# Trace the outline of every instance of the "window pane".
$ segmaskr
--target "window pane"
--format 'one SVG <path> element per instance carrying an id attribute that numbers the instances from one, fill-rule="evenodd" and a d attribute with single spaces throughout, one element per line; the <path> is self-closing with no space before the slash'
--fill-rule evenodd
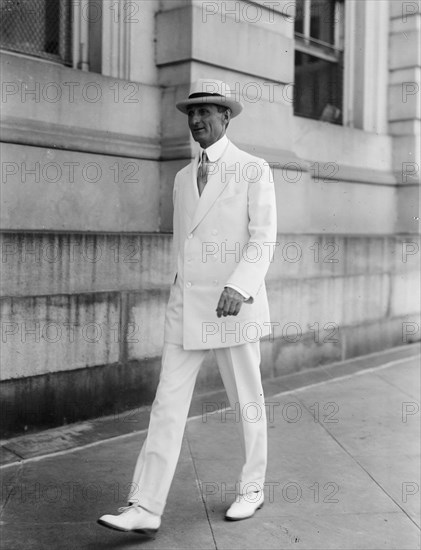
<path id="1" fill-rule="evenodd" d="M 1 15 L 0 28 L 0 47 L 6 49 L 40 57 L 55 59 L 60 59 L 66 63 L 70 63 L 70 25 L 71 21 L 70 12 L 70 3 L 66 0 L 0 0 L 0 11 Z"/>
<path id="2" fill-rule="evenodd" d="M 295 32 L 297 32 L 303 34 L 304 32 L 303 9 L 304 9 L 304 0 L 296 0 L 296 5 L 295 26 Z"/>
<path id="3" fill-rule="evenodd" d="M 295 76 L 294 99 L 294 114 L 311 118 L 325 120 L 339 124 L 342 124 L 342 95 L 343 81 L 342 59 L 337 63 L 331 62 L 297 51 L 295 53 Z"/>
<path id="4" fill-rule="evenodd" d="M 310 34 L 311 37 L 325 42 L 330 44 L 334 44 L 335 8 L 335 0 L 311 0 L 311 11 Z"/>

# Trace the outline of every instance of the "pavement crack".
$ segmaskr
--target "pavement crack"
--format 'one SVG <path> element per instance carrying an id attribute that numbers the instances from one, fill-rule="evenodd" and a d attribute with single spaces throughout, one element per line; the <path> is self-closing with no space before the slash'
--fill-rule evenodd
<path id="1" fill-rule="evenodd" d="M 8 490 L 3 501 L 0 506 L 0 517 L 2 517 L 8 504 L 15 492 L 15 489 L 18 483 L 23 477 L 23 470 L 24 466 L 23 462 L 20 462 L 18 467 L 14 473 L 13 480 L 5 484 L 2 480 L 2 490 L 9 485 L 11 486 L 9 492 Z"/>
<path id="2" fill-rule="evenodd" d="M 201 498 L 206 515 L 209 527 L 212 537 L 214 545 L 215 550 L 217 550 L 217 545 L 215 537 L 208 510 L 205 499 L 203 494 L 199 476 L 195 460 L 193 456 L 192 450 L 189 439 L 188 435 L 188 431 L 186 429 L 186 439 L 195 474 L 196 484 L 200 493 Z"/>

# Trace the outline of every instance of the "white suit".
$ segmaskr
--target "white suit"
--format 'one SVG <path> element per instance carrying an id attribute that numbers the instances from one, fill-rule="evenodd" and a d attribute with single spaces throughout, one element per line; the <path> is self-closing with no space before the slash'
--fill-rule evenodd
<path id="1" fill-rule="evenodd" d="M 266 466 L 266 419 L 260 373 L 260 356 L 259 339 L 270 332 L 269 311 L 264 279 L 271 260 L 276 239 L 276 212 L 274 186 L 270 168 L 265 161 L 240 150 L 224 136 L 217 144 L 221 155 L 212 163 L 211 146 L 207 149 L 211 163 L 206 186 L 200 198 L 197 187 L 198 156 L 176 175 L 174 187 L 174 248 L 175 256 L 174 279 L 166 314 L 163 359 L 159 385 L 152 409 L 148 435 L 137 461 L 130 500 L 157 514 L 162 514 L 179 455 L 185 424 L 198 371 L 207 350 L 213 348 L 232 409 L 246 410 L 251 403 L 260 410 L 259 420 L 244 421 L 239 424 L 245 462 L 239 478 L 239 492 L 248 492 L 263 486 Z M 216 309 L 223 287 L 231 285 L 251 297 L 242 306 L 238 316 L 217 317 Z"/>
<path id="2" fill-rule="evenodd" d="M 177 280 L 171 294 L 166 324 L 165 341 L 183 344 L 184 349 L 206 349 L 233 346 L 258 339 L 269 334 L 269 310 L 264 279 L 270 263 L 276 238 L 276 211 L 273 178 L 268 164 L 263 160 L 243 152 L 226 139 L 225 153 L 211 168 L 207 184 L 199 200 L 196 178 L 198 162 L 197 158 L 177 174 L 174 187 L 174 248 L 177 258 Z M 232 284 L 240 288 L 252 297 L 249 302 L 243 305 L 238 316 L 217 318 L 215 311 L 223 286 Z M 177 313 L 177 307 L 183 308 L 184 314 L 182 320 Z M 182 340 L 179 336 L 182 322 Z"/>

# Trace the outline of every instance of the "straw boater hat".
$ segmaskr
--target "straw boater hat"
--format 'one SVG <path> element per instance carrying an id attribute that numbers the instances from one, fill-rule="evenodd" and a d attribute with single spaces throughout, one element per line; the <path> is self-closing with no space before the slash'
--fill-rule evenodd
<path id="1" fill-rule="evenodd" d="M 237 101 L 229 86 L 222 81 L 210 79 L 200 79 L 191 85 L 190 94 L 188 99 L 181 101 L 176 104 L 177 109 L 186 114 L 187 114 L 189 105 L 196 104 L 208 103 L 210 104 L 219 105 L 230 108 L 232 112 L 231 118 L 233 118 L 240 114 L 243 108 L 243 104 L 239 101 Z"/>

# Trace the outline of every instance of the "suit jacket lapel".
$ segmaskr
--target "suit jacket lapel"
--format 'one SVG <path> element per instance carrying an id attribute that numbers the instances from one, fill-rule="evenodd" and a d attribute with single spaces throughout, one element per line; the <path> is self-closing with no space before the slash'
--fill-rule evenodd
<path id="1" fill-rule="evenodd" d="M 218 162 L 219 168 L 217 172 L 209 176 L 208 181 L 197 204 L 190 228 L 191 233 L 203 219 L 228 184 L 231 178 L 234 174 L 235 156 L 235 148 L 230 141 L 224 153 Z M 197 171 L 198 161 L 196 158 L 196 172 L 193 172 L 194 185 L 197 190 Z"/>

